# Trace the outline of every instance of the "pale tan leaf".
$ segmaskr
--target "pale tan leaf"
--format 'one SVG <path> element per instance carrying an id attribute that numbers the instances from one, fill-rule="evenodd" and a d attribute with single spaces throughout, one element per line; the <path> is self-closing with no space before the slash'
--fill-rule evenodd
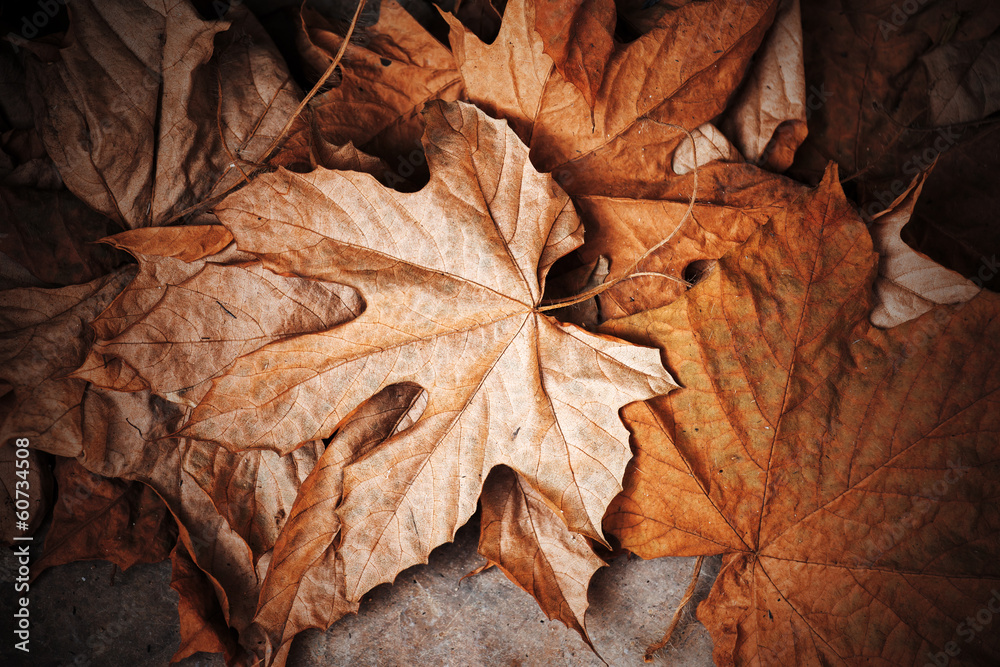
<path id="1" fill-rule="evenodd" d="M 243 251 L 251 253 L 277 274 L 300 276 L 319 287 L 338 281 L 359 291 L 366 308 L 357 318 L 324 331 L 293 336 L 242 355 L 214 380 L 182 433 L 238 450 L 260 448 L 286 453 L 316 439 L 328 437 L 361 404 L 384 387 L 403 382 L 423 386 L 429 399 L 418 420 L 345 469 L 341 548 L 349 601 L 423 559 L 471 516 L 487 472 L 501 463 L 516 469 L 558 509 L 570 529 L 603 541 L 599 526 L 606 507 L 620 487 L 620 476 L 631 454 L 617 411 L 625 403 L 668 391 L 673 385 L 654 352 L 553 321 L 537 310 L 547 272 L 554 261 L 580 243 L 580 223 L 566 194 L 528 163 L 527 150 L 505 123 L 490 119 L 470 105 L 434 103 L 428 108 L 425 142 L 432 181 L 417 193 L 389 191 L 367 174 L 322 170 L 297 175 L 283 170 L 261 176 L 215 209 Z M 130 364 L 141 372 L 161 358 L 154 344 L 129 345 Z M 195 384 L 177 374 L 175 386 Z M 205 377 L 198 368 L 189 369 L 195 379 Z"/>
<path id="2" fill-rule="evenodd" d="M 694 139 L 693 146 L 690 139 L 684 140 L 677 148 L 672 159 L 672 170 L 679 175 L 686 175 L 701 167 L 714 161 L 731 162 L 738 162 L 740 158 L 739 152 L 717 128 L 710 123 L 705 123 L 691 132 Z"/>
<path id="3" fill-rule="evenodd" d="M 726 113 L 722 128 L 733 141 L 746 159 L 769 169 L 780 172 L 791 166 L 797 148 L 807 137 L 806 81 L 803 55 L 801 18 L 799 0 L 782 0 L 773 24 L 755 56 L 755 61 L 738 95 Z"/>
<path id="4" fill-rule="evenodd" d="M 871 314 L 871 323 L 882 328 L 890 328 L 919 317 L 939 304 L 953 304 L 965 302 L 973 298 L 981 289 L 959 273 L 947 269 L 925 255 L 911 248 L 902 240 L 900 233 L 910 218 L 927 177 L 925 173 L 916 177 L 907 190 L 895 200 L 891 206 L 872 218 L 870 229 L 875 249 L 879 254 L 879 274 L 875 284 L 877 300 Z"/>
<path id="5" fill-rule="evenodd" d="M 139 276 L 94 324 L 101 341 L 92 347 L 88 361 L 74 375 L 105 386 L 123 389 L 122 382 L 135 383 L 133 375 L 168 399 L 194 407 L 208 388 L 207 382 L 241 356 L 280 338 L 326 329 L 355 316 L 364 307 L 353 290 L 339 285 L 278 275 L 267 270 L 255 258 L 240 255 L 233 246 L 225 250 L 232 236 L 223 227 L 153 228 L 129 231 L 108 240 L 133 254 L 140 260 Z M 110 365 L 108 358 L 120 359 L 122 365 Z"/>
<path id="6" fill-rule="evenodd" d="M 278 655 L 297 633 L 309 628 L 326 629 L 342 615 L 356 611 L 358 604 L 346 599 L 343 563 L 337 559 L 334 544 L 341 528 L 335 511 L 341 500 L 344 466 L 360 458 L 394 432 L 406 426 L 405 418 L 423 391 L 414 385 L 395 385 L 384 389 L 364 404 L 337 433 L 309 477 L 301 486 L 287 522 L 276 544 L 266 578 L 262 586 L 254 623 L 258 625 L 268 641 L 267 655 Z"/>

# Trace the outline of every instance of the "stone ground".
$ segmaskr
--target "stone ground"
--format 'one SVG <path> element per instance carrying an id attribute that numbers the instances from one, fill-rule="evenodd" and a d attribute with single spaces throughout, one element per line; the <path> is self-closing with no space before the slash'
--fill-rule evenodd
<path id="1" fill-rule="evenodd" d="M 393 585 L 381 585 L 364 598 L 359 615 L 343 619 L 326 632 L 310 631 L 297 638 L 288 664 L 295 667 L 430 665 L 464 666 L 603 665 L 574 632 L 546 618 L 531 597 L 512 584 L 495 568 L 460 582 L 461 577 L 484 562 L 476 552 L 477 526 L 469 525 L 460 530 L 454 542 L 435 550 L 428 565 L 407 569 Z M 0 628 L 0 664 L 5 666 L 158 667 L 167 665 L 178 644 L 177 595 L 170 587 L 170 561 L 114 572 L 111 563 L 101 561 L 80 562 L 48 570 L 31 586 L 31 653 L 28 657 L 13 649 L 11 621 L 15 594 L 11 575 L 17 562 L 9 549 L 0 549 Z M 620 558 L 595 574 L 589 597 L 588 629 L 597 650 L 611 667 L 642 665 L 644 648 L 661 636 L 690 580 L 694 558 L 667 558 L 650 561 Z M 688 614 L 675 634 L 674 645 L 660 652 L 652 664 L 691 667 L 711 666 L 711 641 L 705 628 Z M 717 572 L 718 560 L 707 558 L 693 602 L 704 599 Z M 198 654 L 178 664 L 182 667 L 224 667 L 221 655 Z"/>

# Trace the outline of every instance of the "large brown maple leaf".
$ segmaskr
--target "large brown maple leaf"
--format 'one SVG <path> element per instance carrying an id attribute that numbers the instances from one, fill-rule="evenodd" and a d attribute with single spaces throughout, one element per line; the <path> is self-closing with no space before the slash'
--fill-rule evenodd
<path id="1" fill-rule="evenodd" d="M 665 397 L 627 407 L 622 414 L 634 433 L 638 451 L 622 494 L 609 511 L 606 525 L 626 547 L 644 557 L 724 554 L 722 571 L 698 615 L 714 636 L 716 664 L 822 664 L 909 665 L 957 655 L 976 664 L 999 659 L 1000 641 L 995 633 L 979 633 L 963 622 L 985 608 L 1000 580 L 1000 555 L 997 466 L 1000 455 L 1000 297 L 984 291 L 964 305 L 938 306 L 912 322 L 884 331 L 868 324 L 877 259 L 867 232 L 840 189 L 834 168 L 815 192 L 796 201 L 720 261 L 717 270 L 673 305 L 607 323 L 605 331 L 659 346 L 684 387 Z"/>
<path id="2" fill-rule="evenodd" d="M 554 174 L 570 193 L 642 196 L 672 173 L 672 155 L 686 135 L 677 126 L 694 129 L 718 116 L 737 87 L 773 19 L 778 3 L 758 0 L 738 4 L 719 1 L 692 3 L 665 12 L 648 32 L 629 44 L 607 49 L 608 22 L 615 13 L 593 10 L 611 2 L 593 2 L 576 14 L 573 27 L 576 43 L 598 45 L 582 61 L 559 54 L 556 30 L 550 26 L 538 32 L 537 23 L 557 19 L 548 4 L 531 0 L 514 0 L 506 7 L 499 37 L 487 46 L 449 14 L 444 16 L 451 24 L 450 40 L 469 99 L 490 113 L 507 119 L 530 148 L 533 164 Z M 581 62 L 585 62 L 586 76 L 574 76 L 576 83 L 564 79 L 560 72 L 580 71 Z"/>
<path id="3" fill-rule="evenodd" d="M 473 514 L 487 472 L 501 463 L 520 473 L 558 511 L 568 528 L 602 542 L 601 521 L 631 456 L 627 433 L 617 413 L 622 405 L 666 392 L 674 386 L 654 352 L 557 322 L 537 309 L 551 263 L 582 243 L 582 228 L 567 195 L 529 164 L 527 150 L 507 126 L 469 105 L 433 103 L 425 113 L 425 142 L 431 182 L 416 194 L 391 191 L 366 174 L 319 169 L 304 175 L 281 170 L 260 177 L 215 209 L 239 248 L 275 273 L 328 285 L 338 283 L 355 288 L 365 300 L 365 311 L 354 320 L 314 333 L 302 332 L 244 354 L 220 371 L 197 403 L 183 434 L 238 450 L 253 448 L 290 452 L 304 443 L 329 436 L 361 403 L 387 386 L 407 381 L 427 390 L 426 406 L 413 425 L 385 441 L 344 470 L 340 553 L 345 563 L 347 599 L 354 600 L 410 565 L 421 562 Z M 210 318 L 189 318 L 183 340 L 171 341 L 172 330 L 156 324 L 183 318 L 183 299 L 170 299 L 164 298 L 99 349 L 124 358 L 154 391 L 178 400 L 184 384 L 177 365 L 164 363 L 165 356 L 225 338 L 229 329 L 266 317 L 246 292 L 238 296 L 238 310 L 209 306 Z M 202 369 L 191 366 L 191 387 L 203 381 Z M 191 303 L 209 303 L 199 292 Z"/>

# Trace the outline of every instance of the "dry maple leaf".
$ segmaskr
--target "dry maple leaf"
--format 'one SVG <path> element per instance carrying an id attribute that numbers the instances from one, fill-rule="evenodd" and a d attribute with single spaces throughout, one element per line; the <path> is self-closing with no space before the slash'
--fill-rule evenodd
<path id="1" fill-rule="evenodd" d="M 605 66 L 615 47 L 613 36 L 616 16 L 616 9 L 613 0 L 541 0 L 535 3 L 534 30 L 541 40 L 544 51 L 553 61 L 553 65 L 564 79 L 578 88 L 589 106 L 593 107 L 603 79 Z"/>
<path id="2" fill-rule="evenodd" d="M 875 250 L 880 254 L 878 278 L 874 286 L 878 301 L 871 314 L 871 323 L 884 328 L 892 327 L 918 317 L 938 304 L 951 304 L 964 302 L 974 297 L 981 289 L 973 282 L 937 263 L 925 255 L 910 248 L 902 239 L 900 234 L 905 224 L 909 221 L 928 175 L 924 173 L 917 177 L 907 190 L 895 200 L 889 208 L 873 217 L 870 228 Z"/>
<path id="3" fill-rule="evenodd" d="M 337 558 L 335 542 L 341 528 L 336 510 L 342 498 L 344 467 L 363 457 L 387 438 L 411 425 L 410 412 L 422 397 L 426 404 L 426 394 L 416 385 L 398 384 L 384 389 L 363 404 L 337 432 L 308 478 L 301 486 L 286 523 L 277 541 L 260 594 L 254 622 L 266 639 L 266 646 L 258 650 L 267 665 L 283 663 L 283 654 L 296 634 L 308 628 L 325 629 L 345 614 L 356 612 L 359 603 L 348 601 L 346 597 L 343 561 Z"/>
<path id="4" fill-rule="evenodd" d="M 264 648 L 255 647 L 267 665 L 282 665 L 294 635 L 308 628 L 326 629 L 343 615 L 356 612 L 359 603 L 346 600 L 343 562 L 338 558 L 335 546 L 340 527 L 335 511 L 342 498 L 344 467 L 362 458 L 385 439 L 408 428 L 426 404 L 427 394 L 417 385 L 399 384 L 387 387 L 359 407 L 335 436 L 301 488 L 275 547 L 261 591 L 254 623 L 268 642 Z M 501 569 L 506 576 L 534 596 L 548 616 L 578 631 L 592 649 L 584 621 L 590 577 L 603 564 L 584 537 L 570 531 L 548 502 L 519 475 L 506 467 L 498 467 L 487 477 L 481 498 L 483 513 L 480 552 Z"/>
<path id="5" fill-rule="evenodd" d="M 95 209 L 128 228 L 162 224 L 246 179 L 249 166 L 262 159 L 298 102 L 298 92 L 269 36 L 245 7 L 235 2 L 220 20 L 203 20 L 191 3 L 128 2 L 124 0 L 82 0 L 69 7 L 71 23 L 62 45 L 34 42 L 26 45 L 40 60 L 29 59 L 29 90 L 45 145 L 70 190 Z"/>
<path id="6" fill-rule="evenodd" d="M 0 292 L 0 395 L 4 396 L 0 408 L 0 443 L 16 437 L 30 437 L 33 447 L 58 455 L 75 456 L 81 452 L 81 403 L 85 389 L 85 381 L 65 377 L 82 360 L 89 343 L 91 322 L 115 297 L 134 274 L 134 267 L 126 268 L 84 284 L 52 289 L 29 287 Z"/>
<path id="7" fill-rule="evenodd" d="M 695 183 L 693 175 L 668 179 L 655 191 L 642 198 L 577 195 L 574 200 L 588 229 L 588 240 L 578 253 L 584 262 L 592 262 L 602 255 L 611 259 L 608 281 L 620 280 L 628 274 L 638 272 L 636 276 L 614 286 L 599 296 L 600 312 L 604 318 L 620 317 L 669 304 L 685 292 L 692 282 L 697 282 L 714 261 L 743 242 L 755 231 L 806 190 L 801 185 L 748 164 L 714 164 L 699 168 L 696 202 L 686 217 Z M 655 251 L 630 270 L 634 263 L 655 247 Z"/>
<path id="8" fill-rule="evenodd" d="M 609 511 L 605 526 L 642 557 L 724 554 L 722 571 L 698 615 L 714 636 L 716 664 L 919 664 L 955 640 L 959 623 L 983 607 L 1000 581 L 996 476 L 1000 449 L 999 297 L 985 291 L 965 305 L 941 306 L 914 321 L 884 332 L 868 324 L 876 257 L 861 220 L 845 200 L 832 168 L 816 191 L 789 206 L 739 248 L 725 256 L 707 280 L 670 306 L 606 324 L 605 331 L 658 345 L 685 388 L 658 399 L 626 407 L 622 415 L 633 430 L 637 451 L 623 493 Z M 994 632 L 975 644 L 959 643 L 964 660 L 998 660 L 1000 641 Z"/>
<path id="9" fill-rule="evenodd" d="M 123 571 L 138 563 L 152 563 L 162 561 L 167 557 L 177 540 L 176 524 L 160 498 L 145 484 L 101 477 L 90 472 L 74 459 L 59 458 L 53 471 L 59 487 L 59 495 L 53 511 L 52 524 L 46 536 L 42 554 L 32 565 L 32 579 L 49 567 L 84 560 L 109 560 Z"/>
<path id="10" fill-rule="evenodd" d="M 390 191 L 366 174 L 320 170 L 301 175 L 283 171 L 261 176 L 215 209 L 241 250 L 258 258 L 274 273 L 350 285 L 366 300 L 361 316 L 324 332 L 294 336 L 242 356 L 213 381 L 182 432 L 190 437 L 218 442 L 232 449 L 267 448 L 284 453 L 329 434 L 363 401 L 387 386 L 404 381 L 427 389 L 430 399 L 417 422 L 345 469 L 341 546 L 349 601 L 427 556 L 472 515 L 485 475 L 499 463 L 517 470 L 559 510 L 569 528 L 601 541 L 600 523 L 631 454 L 617 411 L 624 404 L 668 391 L 673 385 L 654 352 L 558 323 L 536 310 L 549 266 L 580 243 L 583 230 L 566 194 L 527 162 L 527 150 L 508 127 L 468 105 L 433 103 L 426 113 L 425 147 L 432 181 L 416 194 Z M 162 354 L 146 345 L 133 345 L 141 353 L 128 359 L 139 374 L 156 365 Z"/>
<path id="11" fill-rule="evenodd" d="M 257 634 L 251 626 L 262 581 L 270 560 L 270 552 L 288 514 L 299 484 L 319 458 L 323 443 L 309 443 L 284 458 L 272 452 L 252 451 L 234 455 L 218 445 L 169 436 L 188 410 L 145 391 L 130 392 L 109 391 L 91 386 L 87 390 L 83 420 L 84 446 L 79 461 L 90 471 L 106 476 L 144 482 L 163 499 L 177 523 L 181 546 L 203 573 L 210 588 L 207 594 L 195 592 L 193 583 L 185 584 L 181 608 L 183 637 L 191 638 L 192 646 L 222 645 L 235 665 L 248 653 L 257 651 Z M 215 479 L 209 474 L 214 463 L 221 463 L 226 469 Z M 236 650 L 232 641 L 238 641 L 243 650 Z"/>
<path id="12" fill-rule="evenodd" d="M 199 652 L 224 653 L 228 667 L 250 663 L 248 654 L 238 644 L 234 633 L 229 630 L 212 588 L 209 578 L 193 561 L 182 544 L 177 544 L 170 555 L 172 565 L 171 586 L 179 595 L 178 610 L 179 620 L 180 646 L 171 659 L 171 663 L 178 662 Z"/>
<path id="13" fill-rule="evenodd" d="M 648 187 L 656 187 L 670 171 L 671 156 L 685 133 L 667 123 L 694 129 L 718 116 L 739 84 L 754 53 L 772 22 L 778 2 L 756 1 L 735 4 L 720 1 L 691 3 L 664 13 L 651 31 L 609 53 L 598 88 L 589 88 L 595 95 L 592 105 L 578 87 L 561 77 L 535 28 L 538 11 L 534 0 L 514 0 L 507 5 L 499 37 L 487 46 L 451 16 L 445 15 L 451 26 L 450 40 L 469 98 L 491 114 L 507 119 L 531 149 L 531 161 L 542 170 L 553 171 L 569 193 L 642 195 Z M 601 42 L 604 30 L 595 22 L 585 22 L 577 40 Z"/>
<path id="14" fill-rule="evenodd" d="M 802 34 L 799 0 L 782 0 L 773 24 L 755 57 L 755 61 L 737 96 L 727 111 L 722 127 L 747 159 L 779 172 L 785 170 L 792 164 L 796 149 L 807 136 L 807 95 L 803 57 Z"/>
<path id="15" fill-rule="evenodd" d="M 425 103 L 435 99 L 454 101 L 462 94 L 462 84 L 452 54 L 398 4 L 392 0 L 385 0 L 381 5 L 379 22 L 353 36 L 339 65 L 340 79 L 335 86 L 315 97 L 310 106 L 311 116 L 300 115 L 292 128 L 292 134 L 275 164 L 288 164 L 316 139 L 310 138 L 312 125 L 323 139 L 335 145 L 352 143 L 375 155 L 404 163 L 411 152 L 420 148 L 421 127 L 418 113 Z M 318 77 L 327 68 L 345 39 L 320 13 L 305 7 L 302 13 L 302 34 L 297 35 L 301 50 Z"/>
<path id="16" fill-rule="evenodd" d="M 591 576 L 606 564 L 593 551 L 586 538 L 567 529 L 546 499 L 519 474 L 507 467 L 499 467 L 492 472 L 484 485 L 479 552 L 488 559 L 489 564 L 497 566 L 509 579 L 533 596 L 550 619 L 556 619 L 578 632 L 591 649 L 596 651 L 586 629 L 585 615 L 589 604 L 587 594 Z"/>
<path id="17" fill-rule="evenodd" d="M 166 398 L 194 407 L 202 397 L 212 378 L 226 370 L 237 358 L 280 338 L 323 330 L 356 316 L 364 308 L 355 291 L 340 285 L 277 275 L 264 268 L 256 258 L 236 250 L 229 232 L 218 225 L 136 229 L 105 240 L 139 260 L 139 274 L 93 324 L 98 338 L 82 367 L 73 375 L 103 387 L 122 390 L 153 387 Z"/>
<path id="18" fill-rule="evenodd" d="M 977 0 L 963 4 L 960 12 L 950 0 L 923 1 L 915 14 L 896 3 L 875 6 L 862 0 L 818 0 L 803 5 L 810 133 L 798 152 L 789 173 L 802 181 L 818 181 L 829 160 L 837 161 L 844 176 L 856 188 L 853 197 L 869 217 L 889 207 L 896 198 L 904 194 L 913 178 L 937 160 L 938 166 L 927 180 L 911 221 L 901 235 L 908 245 L 939 263 L 996 291 L 1000 286 L 1000 274 L 992 257 L 1000 245 L 1000 227 L 993 223 L 1000 201 L 994 184 L 1000 149 L 1000 127 L 981 115 L 993 108 L 990 98 L 996 98 L 997 76 L 978 76 L 994 63 L 1000 23 L 1000 4 Z M 956 125 L 944 124 L 959 119 L 967 121 Z"/>

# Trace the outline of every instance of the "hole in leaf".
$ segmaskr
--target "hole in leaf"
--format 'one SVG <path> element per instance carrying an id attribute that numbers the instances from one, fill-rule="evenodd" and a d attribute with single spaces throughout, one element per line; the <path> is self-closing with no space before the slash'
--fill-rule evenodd
<path id="1" fill-rule="evenodd" d="M 690 262 L 682 271 L 682 278 L 692 286 L 696 285 L 709 275 L 717 263 L 716 260 L 705 259 L 701 259 Z"/>

